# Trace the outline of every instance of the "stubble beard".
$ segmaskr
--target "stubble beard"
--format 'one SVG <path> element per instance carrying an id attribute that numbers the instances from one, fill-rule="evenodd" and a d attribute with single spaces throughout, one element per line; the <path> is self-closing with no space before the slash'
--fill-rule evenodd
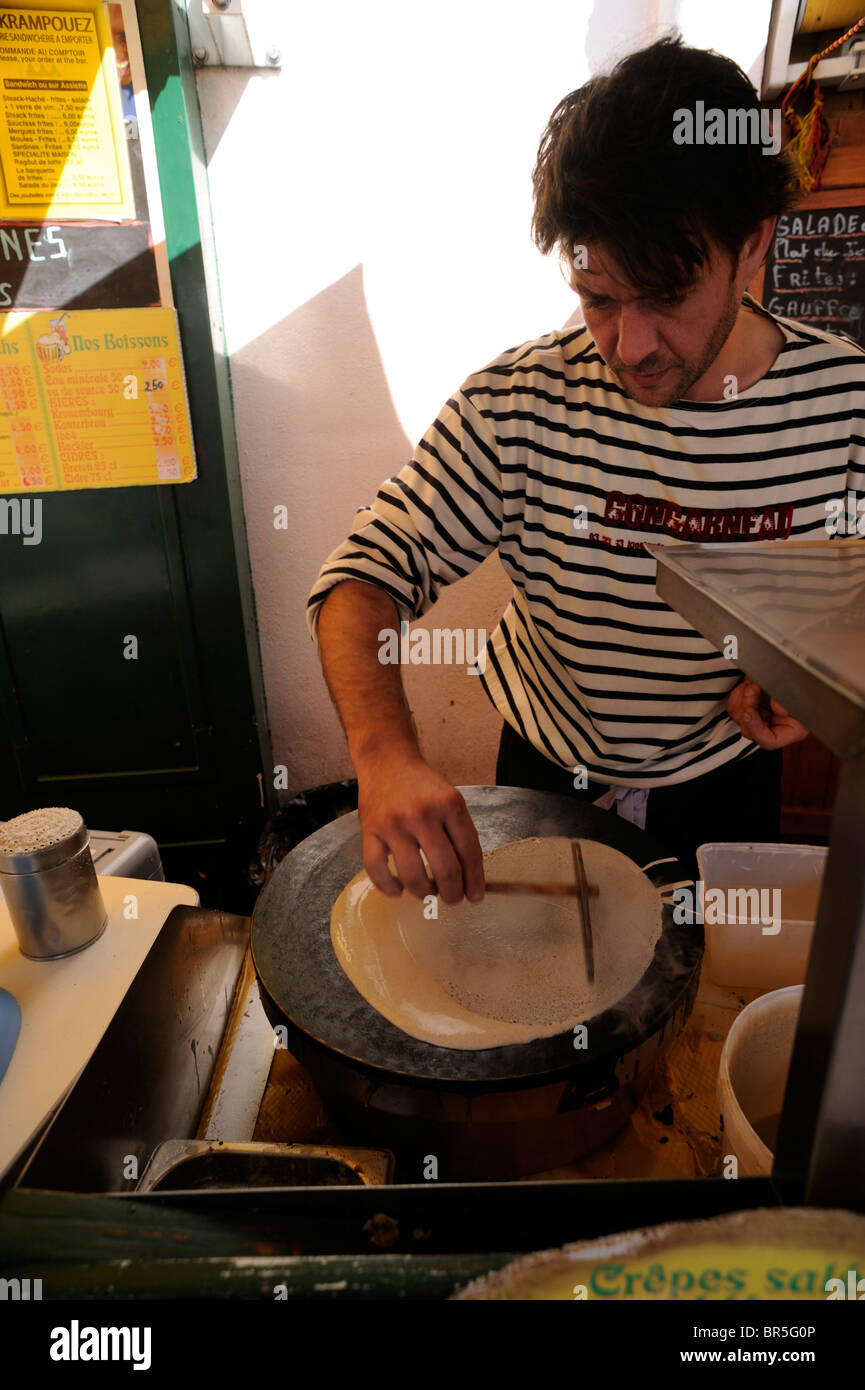
<path id="1" fill-rule="evenodd" d="M 730 335 L 737 320 L 740 304 L 731 279 L 721 313 L 699 358 L 691 363 L 681 363 L 670 385 L 666 385 L 662 395 L 655 392 L 650 387 L 641 393 L 628 378 L 611 366 L 610 371 L 627 396 L 641 403 L 662 407 L 673 405 L 708 371 Z"/>

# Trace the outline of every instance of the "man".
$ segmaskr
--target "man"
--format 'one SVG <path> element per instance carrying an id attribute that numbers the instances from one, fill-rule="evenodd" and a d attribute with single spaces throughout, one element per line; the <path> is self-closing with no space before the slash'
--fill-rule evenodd
<path id="1" fill-rule="evenodd" d="M 619 809 L 688 863 L 697 844 L 712 839 L 777 839 L 782 749 L 808 732 L 657 597 L 654 564 L 643 543 L 748 542 L 826 536 L 826 501 L 862 488 L 865 355 L 851 341 L 771 316 L 744 292 L 768 253 L 777 217 L 796 202 L 785 157 L 759 141 L 759 107 L 748 79 L 731 60 L 666 39 L 628 58 L 561 101 L 543 134 L 534 175 L 534 237 L 542 252 L 557 247 L 582 305 L 586 326 L 552 333 L 502 354 L 464 382 L 427 432 L 410 462 L 357 517 L 354 533 L 327 559 L 310 598 L 309 616 L 358 777 L 365 868 L 383 893 L 430 892 L 422 851 L 445 902 L 483 896 L 482 851 L 462 797 L 421 757 L 396 666 L 378 661 L 379 633 L 427 611 L 443 586 L 467 574 L 495 547 L 514 586 L 513 598 L 487 646 L 483 685 L 504 720 L 497 782 L 565 791 Z M 727 126 L 751 138 L 701 145 L 680 143 L 685 109 L 755 115 Z"/>

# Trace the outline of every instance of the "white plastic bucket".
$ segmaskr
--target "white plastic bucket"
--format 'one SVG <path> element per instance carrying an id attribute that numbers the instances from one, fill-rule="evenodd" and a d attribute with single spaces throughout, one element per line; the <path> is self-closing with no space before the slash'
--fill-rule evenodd
<path id="1" fill-rule="evenodd" d="M 779 1115 L 783 1102 L 804 986 L 799 985 L 767 993 L 746 1006 L 733 1023 L 721 1054 L 718 1084 L 718 1096 L 723 1124 L 722 1153 L 737 1156 L 739 1177 L 768 1174 L 772 1171 L 774 1138 L 770 1122 Z"/>

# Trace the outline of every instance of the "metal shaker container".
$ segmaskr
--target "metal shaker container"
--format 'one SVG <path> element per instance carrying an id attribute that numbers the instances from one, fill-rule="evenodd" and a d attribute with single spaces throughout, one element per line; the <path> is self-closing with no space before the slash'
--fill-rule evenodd
<path id="1" fill-rule="evenodd" d="M 31 959 L 52 960 L 76 953 L 95 941 L 105 929 L 107 916 L 90 850 L 89 834 L 80 814 L 71 808 L 52 807 L 35 809 L 0 824 L 0 882 L 21 952 Z"/>

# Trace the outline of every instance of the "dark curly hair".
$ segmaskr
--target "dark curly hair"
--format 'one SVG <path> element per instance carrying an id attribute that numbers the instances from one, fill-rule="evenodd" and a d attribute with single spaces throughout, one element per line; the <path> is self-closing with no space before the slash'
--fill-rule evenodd
<path id="1" fill-rule="evenodd" d="M 765 217 L 776 216 L 794 207 L 800 195 L 786 153 L 768 154 L 756 143 L 678 144 L 673 141 L 674 113 L 682 108 L 693 111 L 699 99 L 709 108 L 760 112 L 761 107 L 748 77 L 732 60 L 716 53 L 685 46 L 678 35 L 662 39 L 620 61 L 609 74 L 595 77 L 559 102 L 543 134 L 533 175 L 535 208 L 532 224 L 533 239 L 544 254 L 558 246 L 563 262 L 571 268 L 577 247 L 593 242 L 605 248 L 633 285 L 655 292 L 680 292 L 692 285 L 708 254 L 707 235 L 721 245 L 734 263 L 747 237 Z"/>

